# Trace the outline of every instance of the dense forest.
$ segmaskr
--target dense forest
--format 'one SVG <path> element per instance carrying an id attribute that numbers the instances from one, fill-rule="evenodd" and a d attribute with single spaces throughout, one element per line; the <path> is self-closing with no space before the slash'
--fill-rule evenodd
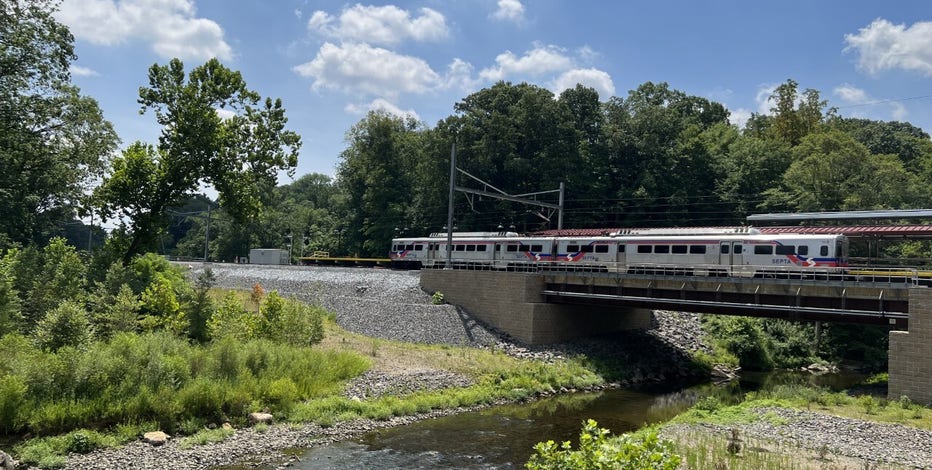
<path id="1" fill-rule="evenodd" d="M 418 236 L 441 230 L 446 225 L 449 161 L 455 147 L 458 168 L 512 195 L 552 190 L 566 184 L 564 228 L 741 225 L 750 213 L 917 208 L 929 206 L 928 186 L 932 183 L 932 144 L 927 133 L 911 124 L 839 117 L 815 89 L 800 91 L 797 83 L 788 79 L 770 96 L 771 114 L 753 116 L 742 129 L 728 122 L 729 113 L 721 104 L 678 91 L 665 84 L 644 83 L 625 97 L 600 102 L 596 91 L 580 86 L 557 95 L 535 85 L 502 82 L 468 96 L 454 105 L 455 113 L 432 126 L 378 111 L 370 113 L 346 132 L 346 144 L 335 178 L 319 174 L 303 175 L 290 184 L 275 187 L 266 208 L 246 224 L 238 224 L 222 208 L 211 217 L 210 258 L 228 261 L 254 247 L 292 248 L 295 255 L 321 249 L 338 255 L 384 256 L 390 238 L 402 234 Z M 458 195 L 455 201 L 455 224 L 458 230 L 487 231 L 513 226 L 518 232 L 556 228 L 556 217 L 518 203 Z M 200 196 L 167 213 L 157 245 L 149 247 L 162 253 L 203 257 L 206 223 L 204 210 L 210 202 Z M 484 189 L 481 184 L 460 176 L 459 184 Z M 196 217 L 176 216 L 197 211 Z"/>

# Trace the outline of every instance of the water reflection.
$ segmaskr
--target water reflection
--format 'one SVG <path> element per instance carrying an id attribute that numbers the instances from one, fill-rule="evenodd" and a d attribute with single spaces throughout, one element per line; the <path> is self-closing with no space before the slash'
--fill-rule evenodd
<path id="1" fill-rule="evenodd" d="M 501 469 L 522 468 L 532 452 L 533 445 L 543 440 L 576 441 L 583 420 L 591 418 L 616 434 L 635 430 L 646 424 L 668 420 L 690 407 L 701 397 L 711 395 L 726 403 L 736 403 L 749 391 L 786 385 L 817 385 L 839 390 L 851 386 L 864 377 L 848 374 L 837 374 L 819 377 L 801 373 L 771 373 L 767 374 L 745 374 L 742 379 L 719 385 L 708 384 L 675 390 L 630 391 L 624 390 L 553 397 L 528 404 L 498 406 L 486 410 L 419 422 L 406 426 L 369 433 L 357 439 L 310 450 L 296 467 L 304 470 L 342 468 L 419 469 L 453 468 L 460 469 Z"/>

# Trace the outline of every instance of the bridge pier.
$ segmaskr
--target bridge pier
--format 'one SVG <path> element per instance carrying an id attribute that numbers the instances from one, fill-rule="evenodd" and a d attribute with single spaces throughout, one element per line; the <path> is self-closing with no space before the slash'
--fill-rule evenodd
<path id="1" fill-rule="evenodd" d="M 546 286 L 543 274 L 458 270 L 432 270 L 421 270 L 420 284 L 422 289 L 430 293 L 440 291 L 449 303 L 459 306 L 477 318 L 527 344 L 550 344 L 592 335 L 649 327 L 652 319 L 652 310 L 633 308 L 579 306 L 546 303 L 543 293 Z"/>
<path id="2" fill-rule="evenodd" d="M 889 376 L 888 389 L 888 398 L 893 401 L 901 396 L 907 396 L 914 402 L 932 406 L 932 288 L 915 288 L 909 290 L 909 323 L 907 331 L 890 331 L 889 336 L 888 363 Z"/>

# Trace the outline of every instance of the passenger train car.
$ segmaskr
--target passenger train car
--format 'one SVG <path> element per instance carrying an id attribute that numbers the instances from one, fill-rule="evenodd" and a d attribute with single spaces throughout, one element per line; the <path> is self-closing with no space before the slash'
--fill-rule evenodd
<path id="1" fill-rule="evenodd" d="M 523 236 L 513 232 L 462 232 L 453 234 L 451 263 L 453 268 L 509 270 L 553 270 L 750 277 L 794 277 L 817 273 L 839 272 L 848 265 L 848 241 L 844 235 L 764 234 L 749 228 L 723 229 L 654 229 L 632 230 L 587 237 L 553 237 Z M 421 268 L 444 268 L 447 262 L 447 233 L 435 233 L 423 238 L 398 238 L 393 240 L 390 256 L 394 267 Z"/>

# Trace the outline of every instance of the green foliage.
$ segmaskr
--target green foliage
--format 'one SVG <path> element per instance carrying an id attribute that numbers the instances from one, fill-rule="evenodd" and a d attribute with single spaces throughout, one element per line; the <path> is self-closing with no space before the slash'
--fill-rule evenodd
<path id="1" fill-rule="evenodd" d="M 3 39 L 0 55 L 0 167 L 0 244 L 2 249 L 13 243 L 24 245 L 44 243 L 60 229 L 62 223 L 72 220 L 83 201 L 85 187 L 101 174 L 118 139 L 110 123 L 104 120 L 96 101 L 80 94 L 80 90 L 70 83 L 69 65 L 75 60 L 73 37 L 66 26 L 58 21 L 54 14 L 59 2 L 52 0 L 10 0 L 3 3 L 3 12 L 0 16 L 0 35 Z"/>
<path id="2" fill-rule="evenodd" d="M 113 171 L 94 192 L 106 216 L 120 214 L 130 221 L 132 238 L 123 259 L 127 262 L 153 245 L 160 227 L 165 225 L 164 214 L 166 208 L 178 206 L 204 182 L 218 190 L 220 203 L 238 223 L 256 217 L 264 204 L 268 203 L 279 171 L 293 172 L 301 142 L 297 134 L 284 128 L 287 121 L 281 101 L 268 98 L 260 102 L 260 94 L 248 89 L 241 74 L 227 68 L 216 58 L 194 68 L 186 76 L 183 62 L 174 58 L 166 65 L 153 64 L 148 71 L 149 84 L 138 91 L 143 111 L 152 111 L 163 131 L 157 148 L 136 142 L 113 162 Z M 220 108 L 231 110 L 236 116 L 223 120 L 215 111 Z"/>
<path id="3" fill-rule="evenodd" d="M 9 434 L 23 426 L 25 416 L 27 413 L 27 385 L 19 375 L 0 375 L 0 429 L 5 434 Z"/>
<path id="4" fill-rule="evenodd" d="M 187 317 L 183 311 L 170 281 L 162 276 L 157 276 L 154 280 L 143 292 L 141 298 L 141 309 L 145 314 L 156 318 L 155 324 L 162 326 L 177 334 L 187 330 L 188 324 Z"/>
<path id="5" fill-rule="evenodd" d="M 212 443 L 221 442 L 234 434 L 236 430 L 219 427 L 215 429 L 202 429 L 190 436 L 180 439 L 179 448 L 184 449 L 189 449 L 193 447 Z"/>
<path id="6" fill-rule="evenodd" d="M 147 334 L 117 333 L 108 341 L 92 343 L 83 350 L 66 347 L 53 351 L 42 351 L 17 335 L 6 335 L 0 341 L 0 430 L 6 433 L 28 432 L 43 435 L 91 425 L 104 426 L 120 423 L 156 422 L 160 428 L 171 431 L 189 419 L 203 419 L 211 422 L 243 421 L 248 412 L 266 408 L 283 413 L 301 401 L 339 391 L 344 380 L 356 376 L 368 367 L 367 361 L 355 354 L 317 351 L 305 346 L 295 346 L 263 340 L 241 342 L 230 339 L 197 346 L 165 331 Z"/>
<path id="7" fill-rule="evenodd" d="M 66 301 L 48 313 L 36 326 L 35 337 L 36 343 L 40 349 L 52 351 L 56 351 L 66 346 L 83 347 L 90 343 L 93 338 L 93 331 L 87 313 L 82 306 L 74 302 Z"/>
<path id="8" fill-rule="evenodd" d="M 204 342 L 209 338 L 208 324 L 213 315 L 214 309 L 213 301 L 209 295 L 209 290 L 215 280 L 212 270 L 206 268 L 196 277 L 194 293 L 187 306 L 187 315 L 189 322 L 189 337 L 198 342 Z"/>
<path id="9" fill-rule="evenodd" d="M 682 459 L 673 452 L 673 442 L 659 439 L 656 433 L 651 432 L 638 439 L 628 434 L 617 437 L 610 437 L 610 431 L 599 427 L 594 420 L 589 419 L 584 424 L 580 433 L 578 450 L 573 450 L 570 442 L 566 441 L 559 445 L 552 441 L 540 442 L 534 446 L 534 452 L 525 466 L 530 470 L 595 469 L 624 469 L 637 470 L 654 469 L 675 470 Z"/>
<path id="10" fill-rule="evenodd" d="M 441 305 L 446 303 L 444 297 L 443 293 L 439 291 L 435 291 L 431 296 L 431 303 L 434 305 Z"/>
<path id="11" fill-rule="evenodd" d="M 67 245 L 63 238 L 53 238 L 46 247 L 40 251 L 33 249 L 15 251 L 14 273 L 16 277 L 15 284 L 18 291 L 23 296 L 22 307 L 28 327 L 32 327 L 52 309 L 63 301 L 83 302 L 85 295 L 84 291 L 86 270 L 84 263 L 72 246 Z"/>
<path id="12" fill-rule="evenodd" d="M 221 300 L 215 312 L 207 323 L 208 332 L 211 338 L 215 340 L 226 338 L 234 338 L 240 340 L 248 340 L 256 337 L 259 323 L 259 318 L 257 314 L 246 310 L 240 297 L 232 292 L 228 292 Z"/>
<path id="13" fill-rule="evenodd" d="M 742 368 L 753 370 L 770 370 L 774 364 L 769 351 L 765 334 L 759 320 L 746 317 L 703 316 L 703 328 L 711 337 L 714 341 L 728 352 L 738 358 L 739 364 Z"/>
<path id="14" fill-rule="evenodd" d="M 18 329 L 22 318 L 21 316 L 20 301 L 15 285 L 14 264 L 16 260 L 16 251 L 11 251 L 0 257 L 0 336 Z"/>

